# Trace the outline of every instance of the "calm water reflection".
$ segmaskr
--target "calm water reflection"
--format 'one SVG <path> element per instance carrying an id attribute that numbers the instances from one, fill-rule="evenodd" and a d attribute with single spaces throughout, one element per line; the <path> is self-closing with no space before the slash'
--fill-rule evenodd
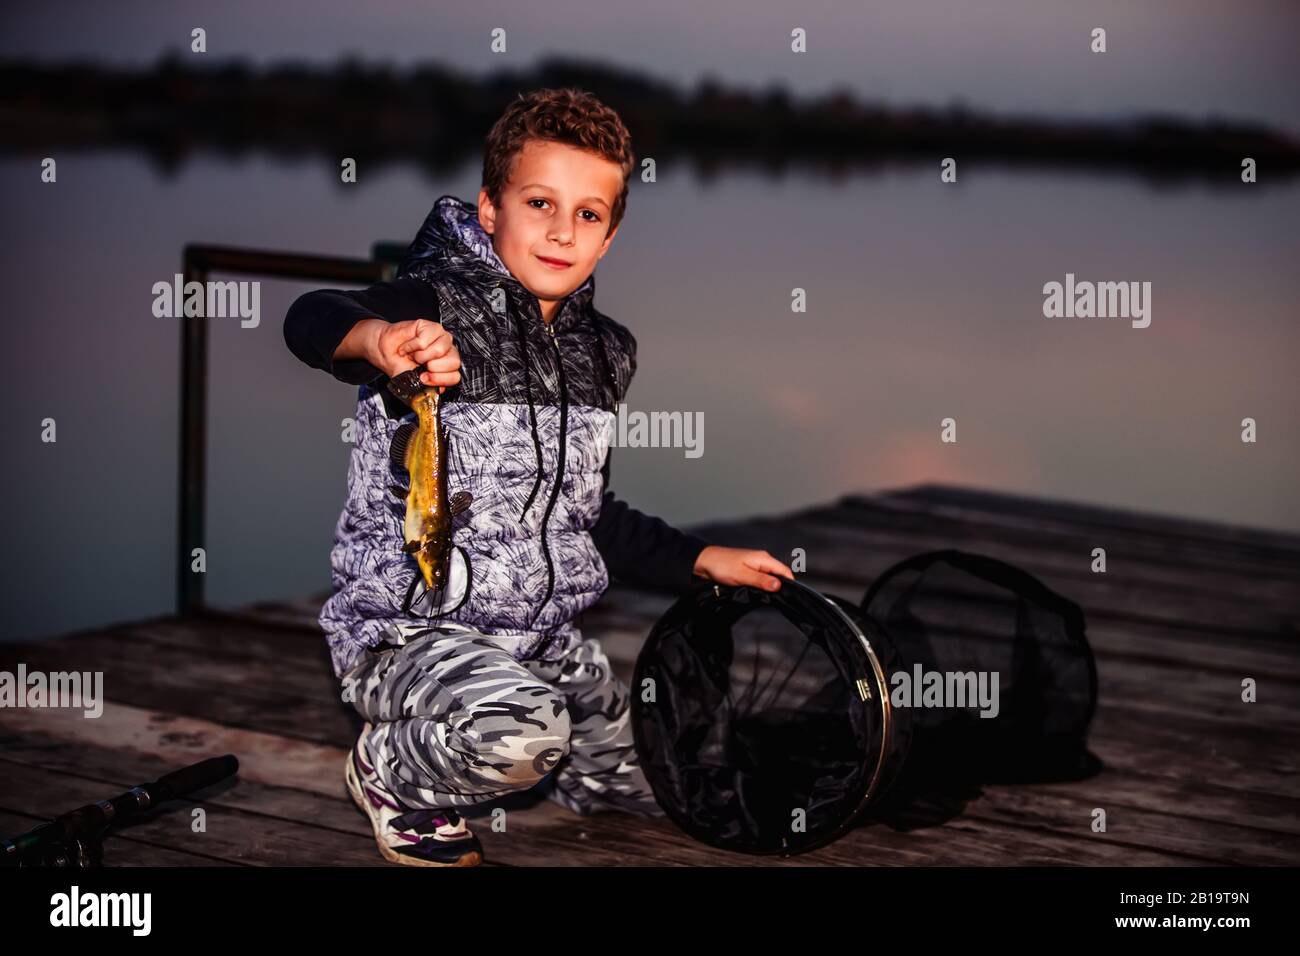
<path id="1" fill-rule="evenodd" d="M 849 492 L 944 481 L 1277 528 L 1300 529 L 1300 446 L 1296 440 L 1297 252 L 1300 188 L 1263 192 L 1153 191 L 1132 180 L 1018 172 L 969 174 L 959 186 L 941 186 L 929 168 L 838 181 L 732 175 L 707 186 L 662 170 L 659 184 L 633 186 L 627 221 L 598 272 L 597 307 L 630 327 L 639 340 L 639 368 L 628 406 L 704 414 L 704 455 L 689 459 L 681 449 L 616 449 L 613 487 L 635 506 L 678 523 L 787 510 Z M 61 161 L 59 185 L 15 192 L 7 205 L 11 244 L 3 264 L 12 337 L 3 378 L 9 542 L 4 554 L 6 638 L 42 634 L 168 611 L 172 601 L 179 337 L 176 322 L 152 317 L 150 286 L 178 271 L 181 245 L 193 241 L 363 256 L 375 239 L 408 239 L 440 193 L 476 194 L 477 170 L 434 184 L 412 169 L 371 175 L 358 187 L 340 187 L 325 164 L 194 161 L 163 182 L 136 156 L 99 154 Z M 218 605 L 301 594 L 328 587 L 328 547 L 344 489 L 347 449 L 338 435 L 355 402 L 353 390 L 294 361 L 280 337 L 284 309 L 306 286 L 267 281 L 258 328 L 214 324 L 210 416 L 209 596 Z M 1120 320 L 1043 319 L 1041 286 L 1069 272 L 1081 279 L 1151 281 L 1153 318 L 1146 330 Z M 958 421 L 958 443 L 941 445 L 938 422 L 949 415 Z M 1239 422 L 1249 415 L 1259 422 L 1259 443 L 1242 445 Z M 794 287 L 807 289 L 808 312 L 789 312 Z M 40 422 L 56 419 L 58 443 L 40 442 Z"/>

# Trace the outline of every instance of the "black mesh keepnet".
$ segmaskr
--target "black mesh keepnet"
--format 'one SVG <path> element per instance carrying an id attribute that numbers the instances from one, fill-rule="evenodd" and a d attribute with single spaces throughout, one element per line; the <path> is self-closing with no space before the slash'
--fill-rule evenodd
<path id="1" fill-rule="evenodd" d="M 881 625 L 909 672 L 935 672 L 997 676 L 997 716 L 980 717 L 980 708 L 911 708 L 912 740 L 905 781 L 914 788 L 959 779 L 987 782 L 1039 781 L 1074 776 L 1085 756 L 1086 734 L 1096 705 L 1095 661 L 1085 637 L 1082 610 L 1018 568 L 985 556 L 952 550 L 919 555 L 891 568 L 873 583 L 862 603 L 864 613 Z"/>
<path id="2" fill-rule="evenodd" d="M 637 660 L 632 718 L 639 757 L 659 804 L 678 826 L 702 842 L 741 852 L 792 854 L 814 848 L 842 833 L 857 818 L 890 818 L 949 786 L 958 790 L 969 781 L 1026 781 L 1078 777 L 1096 697 L 1096 675 L 1079 608 L 1009 564 L 952 550 L 916 556 L 889 569 L 874 582 L 860 608 L 792 581 L 775 593 L 701 584 L 672 606 L 657 623 Z M 880 699 L 895 689 L 889 678 L 903 670 L 911 677 L 933 671 L 997 675 L 997 716 L 980 718 L 981 703 L 973 698 L 964 708 L 903 706 Z"/>
<path id="3" fill-rule="evenodd" d="M 802 585 L 788 583 L 776 594 L 745 588 L 700 587 L 673 606 L 657 625 L 638 660 L 634 681 L 634 726 L 640 758 L 661 806 L 685 831 L 707 843 L 750 852 L 796 852 L 828 839 L 861 804 L 873 771 L 862 755 L 879 749 L 880 722 L 877 710 L 863 705 L 855 682 L 871 670 L 865 651 L 842 636 L 843 620 L 833 606 Z M 805 815 L 801 828 L 791 828 L 796 809 Z M 641 700 L 646 686 L 653 688 L 654 701 Z"/>

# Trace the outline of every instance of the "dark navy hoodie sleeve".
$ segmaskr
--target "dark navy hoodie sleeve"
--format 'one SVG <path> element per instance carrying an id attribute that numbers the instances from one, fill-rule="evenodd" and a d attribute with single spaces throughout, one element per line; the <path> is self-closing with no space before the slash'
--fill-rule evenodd
<path id="1" fill-rule="evenodd" d="M 710 543 L 698 536 L 678 530 L 659 518 L 646 515 L 616 498 L 613 492 L 605 490 L 603 496 L 601 512 L 590 533 L 612 579 L 632 585 L 665 590 L 679 593 L 703 578 L 694 575 L 693 569 L 696 557 Z M 609 482 L 611 450 L 607 455 L 602 471 L 604 489 Z"/>
<path id="2" fill-rule="evenodd" d="M 364 359 L 351 359 L 334 362 L 333 355 L 350 330 L 362 319 L 377 318 L 393 323 L 421 318 L 436 320 L 439 314 L 436 292 L 430 284 L 414 277 L 404 277 L 392 281 L 377 283 L 365 289 L 352 291 L 326 289 L 309 292 L 296 299 L 287 312 L 284 323 L 284 338 L 291 352 L 308 366 L 326 371 L 341 381 L 354 385 L 372 384 L 384 376 L 383 372 Z"/>

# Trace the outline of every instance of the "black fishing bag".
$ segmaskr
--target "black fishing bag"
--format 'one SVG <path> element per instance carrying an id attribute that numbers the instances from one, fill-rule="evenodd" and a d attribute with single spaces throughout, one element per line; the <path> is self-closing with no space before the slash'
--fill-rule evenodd
<path id="1" fill-rule="evenodd" d="M 779 592 L 699 583 L 667 610 L 653 628 L 635 664 L 631 716 L 638 756 L 660 807 L 682 830 L 704 843 L 734 851 L 789 855 L 821 846 L 861 821 L 898 815 L 929 792 L 978 782 L 1071 779 L 1086 765 L 1086 734 L 1096 706 L 1096 671 L 1080 608 L 1023 571 L 990 557 L 950 549 L 915 556 L 888 569 L 873 582 L 859 605 L 784 579 Z"/>

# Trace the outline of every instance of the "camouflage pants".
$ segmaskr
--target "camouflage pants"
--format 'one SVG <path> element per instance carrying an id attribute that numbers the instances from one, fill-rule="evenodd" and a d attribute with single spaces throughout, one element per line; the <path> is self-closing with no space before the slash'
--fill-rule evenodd
<path id="1" fill-rule="evenodd" d="M 632 739 L 629 690 L 614 674 L 600 643 L 590 637 L 557 638 L 539 659 L 515 660 L 510 651 L 517 638 L 484 634 L 460 624 L 402 628 L 389 642 L 369 651 L 341 678 L 345 687 L 351 682 L 352 705 L 373 725 L 365 741 L 383 784 L 410 808 L 459 808 L 483 803 L 542 784 L 547 797 L 581 816 L 607 809 L 621 809 L 648 816 L 662 816 L 637 759 Z"/>

